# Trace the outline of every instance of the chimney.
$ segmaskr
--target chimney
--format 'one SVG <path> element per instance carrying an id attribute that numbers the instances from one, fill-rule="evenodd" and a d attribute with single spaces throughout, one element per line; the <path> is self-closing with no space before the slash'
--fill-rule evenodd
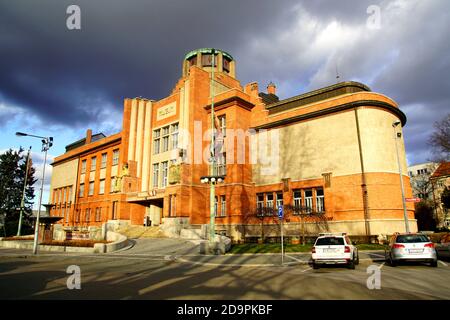
<path id="1" fill-rule="evenodd" d="M 86 132 L 86 140 L 85 144 L 87 144 L 91 143 L 92 137 L 92 130 L 90 129 L 89 128 Z"/>
<path id="2" fill-rule="evenodd" d="M 267 87 L 267 91 L 269 95 L 270 94 L 276 95 L 276 87 L 274 83 L 270 82 Z"/>

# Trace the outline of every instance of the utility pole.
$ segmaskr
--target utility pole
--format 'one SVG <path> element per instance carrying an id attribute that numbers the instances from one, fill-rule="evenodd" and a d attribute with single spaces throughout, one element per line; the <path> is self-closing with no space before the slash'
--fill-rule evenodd
<path id="1" fill-rule="evenodd" d="M 400 124 L 400 121 L 396 121 L 392 124 L 394 131 L 394 138 L 396 150 L 397 160 L 399 172 L 400 181 L 402 198 L 403 209 L 404 213 L 405 230 L 408 234 L 410 231 L 408 219 L 406 207 L 406 203 L 405 196 L 403 181 L 401 166 L 399 158 L 398 148 L 397 141 L 400 136 L 401 138 L 401 133 L 397 133 L 396 131 L 396 127 Z"/>
<path id="2" fill-rule="evenodd" d="M 212 57 L 212 67 L 210 87 L 211 103 L 211 140 L 210 151 L 211 155 L 210 162 L 210 176 L 216 176 L 215 167 L 216 160 L 215 157 L 215 135 L 214 128 L 215 130 L 214 122 L 215 124 L 214 103 L 214 80 L 215 58 L 215 51 L 213 48 L 211 53 Z M 210 186 L 210 243 L 213 243 L 215 238 L 215 180 L 211 179 Z"/>
<path id="3" fill-rule="evenodd" d="M 26 163 L 26 169 L 25 173 L 23 190 L 20 208 L 20 213 L 18 227 L 17 236 L 20 236 L 21 232 L 22 220 L 23 215 L 25 198 L 27 182 L 29 166 L 29 162 L 31 149 L 31 145 L 30 147 L 27 154 Z"/>

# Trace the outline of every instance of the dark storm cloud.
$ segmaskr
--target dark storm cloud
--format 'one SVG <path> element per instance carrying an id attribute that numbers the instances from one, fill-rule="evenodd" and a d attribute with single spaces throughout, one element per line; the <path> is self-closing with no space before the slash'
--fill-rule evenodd
<path id="1" fill-rule="evenodd" d="M 5 103 L 21 107 L 45 120 L 70 126 L 81 126 L 102 120 L 102 108 L 113 106 L 121 110 L 124 97 L 142 96 L 157 99 L 167 96 L 180 75 L 182 58 L 186 52 L 199 47 L 219 47 L 233 54 L 233 50 L 249 37 L 259 34 L 269 27 L 268 21 L 275 22 L 288 11 L 289 1 L 281 3 L 270 1 L 232 1 L 214 2 L 207 0 L 181 1 L 101 1 L 0 1 L 0 40 L 2 44 L 0 55 L 0 92 Z M 69 31 L 66 27 L 66 9 L 72 3 L 81 7 L 81 30 Z M 283 27 L 283 20 L 277 22 L 277 26 Z"/>
<path id="2" fill-rule="evenodd" d="M 217 47 L 229 52 L 237 61 L 237 76 L 242 82 L 259 81 L 261 91 L 269 81 L 274 81 L 282 98 L 334 83 L 338 64 L 341 80 L 355 80 L 365 82 L 375 91 L 392 97 L 409 118 L 404 131 L 409 162 L 426 161 L 429 148 L 427 141 L 434 122 L 450 111 L 450 43 L 448 39 L 450 3 L 446 0 L 336 1 L 262 1 L 258 0 L 228 1 L 195 0 L 185 1 L 120 1 L 116 0 L 76 1 L 0 1 L 0 121 L 0 125 L 14 117 L 18 107 L 49 123 L 76 128 L 115 126 L 114 130 L 120 129 L 120 114 L 124 97 L 143 96 L 157 100 L 169 94 L 181 72 L 181 63 L 185 52 L 202 47 Z M 71 3 L 81 6 L 82 31 L 69 31 L 66 27 L 66 9 Z M 379 5 L 381 12 L 381 29 L 369 30 L 366 23 L 369 16 L 366 9 L 371 5 Z"/>

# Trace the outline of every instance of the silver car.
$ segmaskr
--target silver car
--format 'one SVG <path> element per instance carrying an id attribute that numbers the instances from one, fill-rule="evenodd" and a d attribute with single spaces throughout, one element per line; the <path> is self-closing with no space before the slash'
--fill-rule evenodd
<path id="1" fill-rule="evenodd" d="M 433 267 L 437 267 L 437 256 L 434 244 L 430 240 L 425 234 L 419 233 L 397 233 L 392 236 L 386 253 L 387 257 L 386 258 L 393 267 L 397 266 L 399 262 L 406 261 L 428 262 Z"/>
<path id="2" fill-rule="evenodd" d="M 439 258 L 450 258 L 450 234 L 446 234 L 448 235 L 444 235 L 441 240 L 440 243 L 436 244 L 436 248 L 437 254 Z"/>

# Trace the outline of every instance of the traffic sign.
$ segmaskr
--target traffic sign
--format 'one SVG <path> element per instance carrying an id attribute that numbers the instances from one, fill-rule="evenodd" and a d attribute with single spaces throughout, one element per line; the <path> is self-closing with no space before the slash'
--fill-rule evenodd
<path id="1" fill-rule="evenodd" d="M 283 209 L 283 205 L 280 205 L 278 208 L 278 216 L 281 220 L 282 219 L 284 214 Z"/>
<path id="2" fill-rule="evenodd" d="M 419 198 L 405 198 L 405 201 L 408 202 L 419 202 L 422 200 Z"/>

